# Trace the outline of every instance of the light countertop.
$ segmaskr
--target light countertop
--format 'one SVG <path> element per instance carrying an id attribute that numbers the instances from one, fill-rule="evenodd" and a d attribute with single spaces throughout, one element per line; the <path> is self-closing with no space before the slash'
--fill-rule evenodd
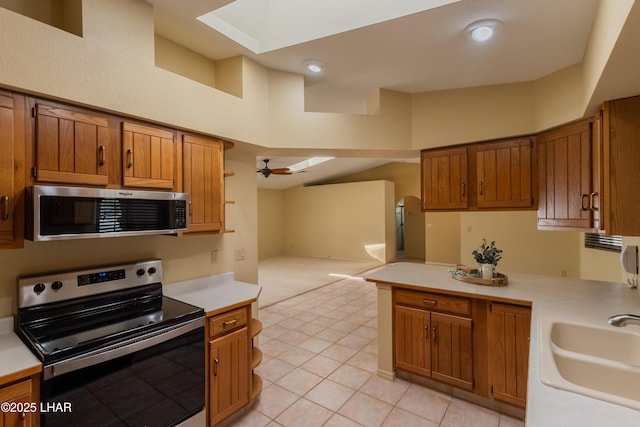
<path id="1" fill-rule="evenodd" d="M 163 293 L 167 296 L 203 308 L 207 315 L 212 315 L 255 302 L 260 294 L 261 287 L 257 285 L 235 280 L 233 271 L 221 274 L 172 283 L 163 285 Z"/>
<path id="2" fill-rule="evenodd" d="M 14 325 L 13 316 L 0 318 L 0 384 L 9 382 L 41 372 L 42 366 L 40 362 L 37 358 L 27 347 L 13 331 Z"/>
<path id="3" fill-rule="evenodd" d="M 447 271 L 453 267 L 438 266 L 412 263 L 397 263 L 385 266 L 366 275 L 367 280 L 383 284 L 397 284 L 417 288 L 425 288 L 495 300 L 532 303 L 532 314 L 526 420 L 527 427 L 570 426 L 590 427 L 615 426 L 637 426 L 640 421 L 640 411 L 547 386 L 540 381 L 539 368 L 540 343 L 539 330 L 540 319 L 548 318 L 614 328 L 607 324 L 608 317 L 615 314 L 628 313 L 640 313 L 640 292 L 636 289 L 629 289 L 626 284 L 583 280 L 557 277 L 506 273 L 510 280 L 507 287 L 494 287 L 471 284 L 452 279 Z M 640 328 L 635 325 L 626 328 Z"/>

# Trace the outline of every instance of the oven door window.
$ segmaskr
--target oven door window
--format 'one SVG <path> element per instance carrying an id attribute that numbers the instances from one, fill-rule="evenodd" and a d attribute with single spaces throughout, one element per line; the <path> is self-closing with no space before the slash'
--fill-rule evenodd
<path id="1" fill-rule="evenodd" d="M 189 333 L 150 348 L 47 380 L 42 383 L 41 424 L 46 427 L 59 426 L 173 426 L 201 411 L 204 406 L 205 391 L 204 328 L 199 328 Z"/>

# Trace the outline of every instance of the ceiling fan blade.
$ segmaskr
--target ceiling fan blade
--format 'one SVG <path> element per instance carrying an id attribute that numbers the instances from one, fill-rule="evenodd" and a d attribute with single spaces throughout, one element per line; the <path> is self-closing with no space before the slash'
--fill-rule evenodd
<path id="1" fill-rule="evenodd" d="M 271 173 L 278 174 L 290 174 L 289 168 L 274 168 L 276 169 L 271 169 Z"/>

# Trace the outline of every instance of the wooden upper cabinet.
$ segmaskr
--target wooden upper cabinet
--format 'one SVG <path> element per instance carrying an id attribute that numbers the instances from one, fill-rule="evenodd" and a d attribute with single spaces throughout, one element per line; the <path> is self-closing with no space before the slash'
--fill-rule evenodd
<path id="1" fill-rule="evenodd" d="M 602 203 L 602 227 L 607 234 L 629 236 L 640 236 L 640 191 L 637 190 L 640 180 L 640 96 L 604 102 L 603 120 L 602 159 L 603 194 Z"/>
<path id="2" fill-rule="evenodd" d="M 38 103 L 35 107 L 36 139 L 35 156 L 35 179 L 39 182 L 47 182 L 92 185 L 108 185 L 108 158 L 107 151 L 112 145 L 114 130 L 107 118 L 74 108 L 48 105 Z"/>
<path id="3" fill-rule="evenodd" d="M 10 93 L 0 91 L 0 248 L 13 248 L 22 247 L 24 234 L 24 199 L 21 195 L 25 187 L 24 152 L 24 97 L 20 96 L 15 97 Z"/>
<path id="4" fill-rule="evenodd" d="M 468 208 L 467 147 L 444 149 L 422 151 L 421 155 L 422 191 L 422 210 L 446 210 L 463 209 Z"/>
<path id="5" fill-rule="evenodd" d="M 183 191 L 190 194 L 190 232 L 222 231 L 224 226 L 224 186 L 223 145 L 222 141 L 211 138 L 184 134 L 182 138 L 183 174 Z"/>
<path id="6" fill-rule="evenodd" d="M 176 161 L 176 155 L 175 132 L 145 125 L 123 122 L 122 126 L 123 186 L 169 190 L 173 190 L 175 185 Z"/>
<path id="7" fill-rule="evenodd" d="M 525 208 L 533 206 L 532 181 L 532 160 L 533 140 L 527 137 L 525 138 L 499 142 L 478 144 L 476 154 L 476 191 L 478 208 Z"/>
<path id="8" fill-rule="evenodd" d="M 538 136 L 538 182 L 539 190 L 538 213 L 538 229 L 581 229 L 593 231 L 597 226 L 599 215 L 599 199 L 598 180 L 594 170 L 594 153 L 597 157 L 597 142 L 598 134 L 593 132 L 597 123 L 590 119 L 566 125 L 546 132 Z"/>

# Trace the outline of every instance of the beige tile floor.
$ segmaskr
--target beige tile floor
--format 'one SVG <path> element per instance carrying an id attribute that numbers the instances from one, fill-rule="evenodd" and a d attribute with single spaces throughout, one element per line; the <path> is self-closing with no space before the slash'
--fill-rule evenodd
<path id="1" fill-rule="evenodd" d="M 263 353 L 263 360 L 256 370 L 265 384 L 258 400 L 240 417 L 235 419 L 230 425 L 255 427 L 264 426 L 336 426 L 384 426 L 509 427 L 524 426 L 521 421 L 400 379 L 389 381 L 377 376 L 377 309 L 375 285 L 358 278 L 349 278 L 260 309 L 259 315 L 263 325 L 259 346 Z"/>

